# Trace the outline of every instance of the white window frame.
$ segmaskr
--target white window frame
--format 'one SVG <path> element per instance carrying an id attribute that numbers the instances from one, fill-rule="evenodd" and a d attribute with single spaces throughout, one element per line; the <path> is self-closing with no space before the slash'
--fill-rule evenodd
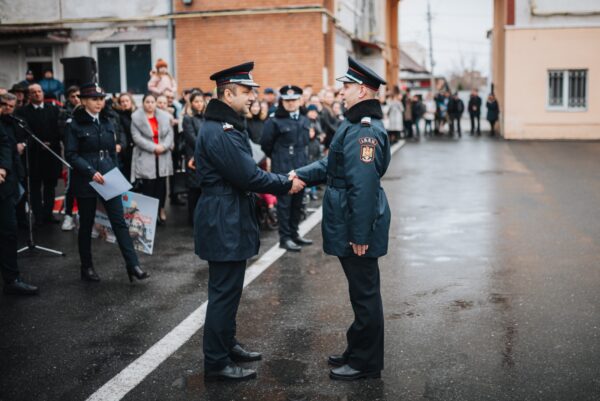
<path id="1" fill-rule="evenodd" d="M 551 111 L 574 112 L 586 112 L 587 110 L 589 99 L 589 69 L 583 68 L 573 68 L 571 69 L 547 69 L 545 78 L 547 95 L 546 102 L 546 110 Z M 585 92 L 586 96 L 586 107 L 571 107 L 568 105 L 569 95 L 569 72 L 576 70 L 585 70 L 586 72 Z M 552 72 L 562 72 L 563 90 L 562 105 L 550 105 L 550 97 L 551 97 L 549 81 L 549 74 Z"/>
<path id="2" fill-rule="evenodd" d="M 93 44 L 93 54 L 95 55 L 95 59 L 98 60 L 98 49 L 103 48 L 112 48 L 116 47 L 119 48 L 119 53 L 120 67 L 119 65 L 121 79 L 120 92 L 122 93 L 126 92 L 128 87 L 127 83 L 126 64 L 125 46 L 130 45 L 149 45 L 151 53 L 152 55 L 152 45 L 150 41 L 130 41 L 126 42 L 105 42 L 101 43 Z"/>

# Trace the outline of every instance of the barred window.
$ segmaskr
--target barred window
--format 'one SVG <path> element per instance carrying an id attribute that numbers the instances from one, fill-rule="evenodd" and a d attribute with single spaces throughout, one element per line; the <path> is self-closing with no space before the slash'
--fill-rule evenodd
<path id="1" fill-rule="evenodd" d="M 553 109 L 582 109 L 587 107 L 587 70 L 548 70 L 548 106 Z"/>
<path id="2" fill-rule="evenodd" d="M 586 107 L 586 70 L 569 70 L 569 87 L 568 108 L 582 108 Z"/>

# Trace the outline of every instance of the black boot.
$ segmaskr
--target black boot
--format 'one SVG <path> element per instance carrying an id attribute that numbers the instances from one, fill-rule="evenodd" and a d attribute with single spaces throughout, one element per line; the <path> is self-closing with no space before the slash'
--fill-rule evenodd
<path id="1" fill-rule="evenodd" d="M 244 349 L 242 345 L 238 343 L 230 350 L 229 355 L 231 359 L 235 362 L 248 362 L 257 361 L 262 359 L 261 353 L 257 352 L 248 351 Z"/>
<path id="2" fill-rule="evenodd" d="M 254 379 L 256 378 L 256 371 L 251 369 L 246 369 L 236 365 L 233 363 L 218 371 L 205 371 L 204 376 L 206 381 L 216 381 L 220 380 L 225 381 L 242 381 Z"/>
<path id="3" fill-rule="evenodd" d="M 81 279 L 85 281 L 94 282 L 99 282 L 100 278 L 95 271 L 93 267 L 86 267 L 82 266 L 81 269 Z"/>
<path id="4" fill-rule="evenodd" d="M 334 354 L 336 355 L 331 355 L 328 357 L 328 361 L 329 365 L 336 367 L 340 367 L 346 364 L 347 362 L 346 358 L 342 355 Z"/>
<path id="5" fill-rule="evenodd" d="M 340 367 L 334 368 L 330 370 L 330 378 L 334 380 L 351 381 L 366 378 L 371 378 L 373 379 L 382 377 L 380 371 L 369 372 L 359 371 L 354 369 L 347 364 Z"/>
<path id="6" fill-rule="evenodd" d="M 20 278 L 16 278 L 16 279 L 10 282 L 5 284 L 3 289 L 5 294 L 10 295 L 38 295 L 39 291 L 38 287 L 23 282 Z"/>
<path id="7" fill-rule="evenodd" d="M 133 277 L 137 278 L 138 280 L 142 280 L 146 279 L 151 276 L 150 275 L 149 273 L 143 271 L 138 265 L 131 267 L 127 267 L 127 271 L 130 283 L 131 282 L 133 282 Z"/>
<path id="8" fill-rule="evenodd" d="M 300 252 L 301 248 L 300 246 L 290 239 L 280 242 L 280 246 L 278 247 L 285 249 L 289 251 L 296 252 Z"/>
<path id="9" fill-rule="evenodd" d="M 313 241 L 304 237 L 299 236 L 295 238 L 294 237 L 293 242 L 301 246 L 304 245 L 309 245 L 313 244 Z"/>

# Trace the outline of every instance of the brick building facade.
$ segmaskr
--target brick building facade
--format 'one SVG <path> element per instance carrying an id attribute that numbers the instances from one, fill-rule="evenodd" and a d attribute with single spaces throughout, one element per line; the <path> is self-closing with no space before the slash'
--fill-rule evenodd
<path id="1" fill-rule="evenodd" d="M 276 88 L 289 83 L 301 85 L 312 84 L 317 90 L 324 85 L 334 85 L 334 80 L 346 67 L 346 55 L 352 55 L 364 61 L 393 83 L 397 81 L 398 69 L 398 47 L 397 42 L 398 0 L 374 1 L 365 1 L 362 9 L 355 8 L 353 0 L 252 0 L 241 2 L 235 0 L 203 1 L 193 0 L 188 6 L 181 1 L 175 0 L 176 28 L 176 51 L 177 77 L 181 88 L 198 86 L 205 90 L 212 90 L 215 86 L 209 79 L 210 74 L 223 68 L 253 59 L 257 64 L 252 76 L 263 86 Z M 370 23 L 360 30 L 361 20 L 366 20 Z"/>

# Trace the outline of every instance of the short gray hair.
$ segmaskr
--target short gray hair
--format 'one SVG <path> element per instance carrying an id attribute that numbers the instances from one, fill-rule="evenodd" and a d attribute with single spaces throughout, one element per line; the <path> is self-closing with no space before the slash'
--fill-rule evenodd
<path id="1" fill-rule="evenodd" d="M 7 94 L 0 95 L 0 103 L 3 103 L 11 101 L 17 101 L 17 96 L 11 93 L 5 93 Z"/>

